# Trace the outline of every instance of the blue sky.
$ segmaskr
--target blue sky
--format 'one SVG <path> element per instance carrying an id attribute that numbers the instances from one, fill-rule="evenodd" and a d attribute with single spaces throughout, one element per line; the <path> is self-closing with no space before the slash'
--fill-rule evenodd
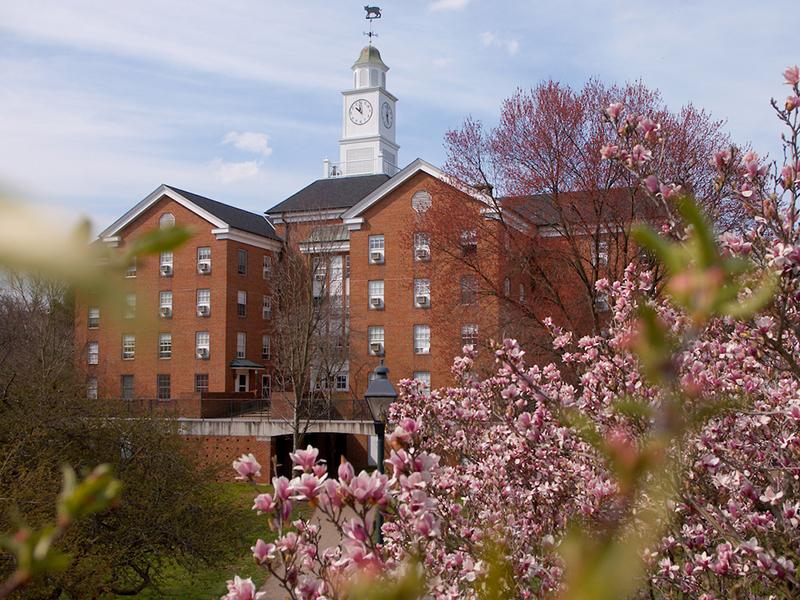
<path id="1" fill-rule="evenodd" d="M 102 228 L 163 182 L 261 212 L 319 176 L 323 157 L 335 159 L 341 126 L 341 91 L 352 85 L 350 66 L 365 42 L 362 0 L 192 0 L 114 2 L 91 0 L 2 0 L 0 16 L 0 184 L 48 206 L 66 222 L 85 214 Z M 772 96 L 782 99 L 787 94 L 780 75 L 785 66 L 800 61 L 791 1 L 595 1 L 383 0 L 376 43 L 390 69 L 387 88 L 398 97 L 397 136 L 403 165 L 419 156 L 438 165 L 443 159 L 442 134 L 471 115 L 493 123 L 501 101 L 516 89 L 550 77 L 578 86 L 593 75 L 611 83 L 641 78 L 650 86 L 659 88 L 672 108 L 691 101 L 727 121 L 727 128 L 738 142 L 751 141 L 758 151 L 776 153 L 778 128 L 767 101 Z"/>

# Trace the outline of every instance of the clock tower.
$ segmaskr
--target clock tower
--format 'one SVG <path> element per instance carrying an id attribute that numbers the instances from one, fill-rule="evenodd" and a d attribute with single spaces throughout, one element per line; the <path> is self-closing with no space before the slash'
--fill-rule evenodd
<path id="1" fill-rule="evenodd" d="M 386 74 L 389 69 L 382 60 L 378 49 L 370 44 L 363 48 L 352 68 L 354 76 L 354 88 L 343 92 L 343 127 L 340 142 L 339 170 L 327 175 L 356 175 L 385 173 L 391 176 L 398 171 L 398 153 L 399 147 L 395 142 L 395 105 L 398 99 L 386 90 Z"/>

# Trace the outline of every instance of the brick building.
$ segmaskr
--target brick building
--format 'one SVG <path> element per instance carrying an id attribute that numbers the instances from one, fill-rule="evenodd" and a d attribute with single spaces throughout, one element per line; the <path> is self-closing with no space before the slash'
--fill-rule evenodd
<path id="1" fill-rule="evenodd" d="M 323 160 L 323 177 L 259 215 L 163 184 L 99 235 L 102 242 L 122 250 L 142 233 L 179 223 L 195 231 L 189 243 L 172 253 L 134 263 L 119 283 L 126 300 L 125 314 L 114 315 L 85 296 L 77 304 L 76 339 L 90 394 L 133 401 L 184 418 L 184 431 L 197 437 L 208 460 L 224 463 L 253 448 L 263 465 L 273 455 L 286 464 L 286 432 L 274 423 L 287 416 L 286 392 L 273 385 L 273 360 L 282 349 L 272 342 L 273 296 L 283 283 L 272 272 L 286 248 L 299 251 L 322 270 L 313 270 L 314 287 L 334 295 L 343 312 L 347 358 L 325 384 L 338 404 L 337 419 L 364 418 L 358 410 L 374 368 L 384 360 L 394 380 L 416 378 L 433 387 L 449 386 L 452 360 L 464 345 L 513 333 L 520 314 L 505 299 L 515 296 L 517 305 L 540 302 L 542 310 L 559 312 L 540 298 L 503 249 L 513 238 L 555 249 L 560 242 L 557 235 L 541 235 L 551 225 L 529 207 L 539 201 L 516 199 L 497 205 L 485 191 L 455 184 L 434 166 L 419 158 L 401 169 L 395 135 L 397 98 L 387 91 L 387 68 L 375 46 L 364 47 L 353 67 L 353 87 L 343 94 L 339 163 Z M 314 433 L 310 441 L 326 448 L 330 465 L 342 454 L 361 465 L 373 460 L 376 448 L 367 428 L 353 425 L 336 433 Z M 269 400 L 269 413 L 252 416 L 246 407 L 262 407 L 261 398 Z M 576 300 L 566 310 L 585 313 L 585 302 Z M 565 275 L 559 285 L 567 290 L 575 283 Z M 483 353 L 486 366 L 492 358 Z"/>

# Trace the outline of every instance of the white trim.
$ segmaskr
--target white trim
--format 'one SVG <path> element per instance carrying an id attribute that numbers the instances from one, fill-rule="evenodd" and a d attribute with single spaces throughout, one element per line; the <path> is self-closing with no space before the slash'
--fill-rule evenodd
<path id="1" fill-rule="evenodd" d="M 225 226 L 221 228 L 212 229 L 211 232 L 217 240 L 229 240 L 247 244 L 252 246 L 277 252 L 281 250 L 282 246 L 280 242 L 254 234 Z"/>
<path id="2" fill-rule="evenodd" d="M 171 199 L 187 209 L 203 218 L 216 227 L 227 227 L 228 224 L 201 208 L 167 186 L 162 184 L 106 229 L 100 233 L 99 237 L 104 240 L 115 236 L 119 239 L 118 233 L 133 221 L 152 205 L 165 196 Z"/>
<path id="3" fill-rule="evenodd" d="M 387 91 L 384 87 L 376 86 L 371 87 L 363 88 L 353 88 L 339 92 L 344 96 L 352 96 L 358 94 L 369 92 L 378 91 L 386 96 L 395 102 L 398 102 L 398 98 L 391 93 Z"/>
<path id="4" fill-rule="evenodd" d="M 295 222 L 302 222 L 324 220 L 335 220 L 340 218 L 342 214 L 347 209 L 342 208 L 338 209 L 318 210 L 307 211 L 286 212 L 270 214 L 268 210 L 266 214 L 270 221 L 281 224 Z"/>
<path id="5" fill-rule="evenodd" d="M 336 253 L 349 252 L 350 248 L 349 240 L 332 242 L 301 242 L 299 245 L 300 251 L 305 254 L 328 253 Z"/>
<path id="6" fill-rule="evenodd" d="M 420 158 L 418 158 L 393 176 L 351 208 L 342 214 L 341 219 L 352 229 L 359 229 L 363 219 L 357 220 L 364 212 L 379 201 L 386 195 L 397 188 L 419 172 L 423 172 L 472 197 L 491 208 L 495 207 L 488 196 L 468 187 L 456 184 L 448 179 L 441 170 Z"/>

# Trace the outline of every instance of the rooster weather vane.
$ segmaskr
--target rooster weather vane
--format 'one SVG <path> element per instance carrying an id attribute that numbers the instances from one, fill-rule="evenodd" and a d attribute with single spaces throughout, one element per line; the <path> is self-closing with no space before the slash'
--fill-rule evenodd
<path id="1" fill-rule="evenodd" d="M 367 5 L 363 7 L 366 13 L 365 19 L 369 21 L 370 25 L 370 29 L 369 32 L 364 32 L 365 36 L 369 37 L 369 42 L 371 45 L 373 37 L 378 37 L 378 34 L 373 32 L 373 21 L 382 17 L 381 9 L 377 6 L 371 6 Z"/>

